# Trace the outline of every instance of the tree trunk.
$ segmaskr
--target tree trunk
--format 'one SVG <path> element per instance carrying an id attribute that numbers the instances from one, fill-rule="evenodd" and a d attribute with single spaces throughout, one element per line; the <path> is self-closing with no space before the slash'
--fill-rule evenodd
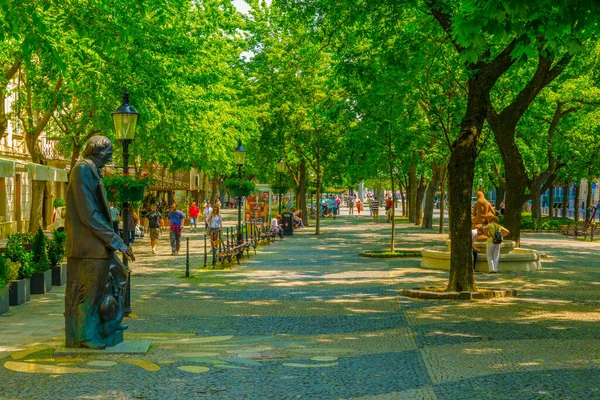
<path id="1" fill-rule="evenodd" d="M 427 180 L 423 174 L 419 180 L 419 184 L 416 191 L 416 210 L 415 225 L 421 226 L 423 222 L 423 202 L 425 194 L 425 191 L 427 187 Z"/>
<path id="2" fill-rule="evenodd" d="M 592 204 L 592 186 L 591 186 L 594 179 L 590 176 L 587 180 L 587 187 L 586 202 L 585 207 L 586 211 L 585 218 L 586 223 L 590 220 L 591 212 L 590 208 Z"/>
<path id="3" fill-rule="evenodd" d="M 540 191 L 541 187 L 541 183 L 539 181 L 539 177 L 534 176 L 534 177 L 530 186 L 530 190 L 532 198 L 532 203 L 531 208 L 533 225 L 535 230 L 539 229 L 541 225 L 541 203 L 540 199 L 541 195 Z"/>
<path id="4" fill-rule="evenodd" d="M 406 215 L 407 210 L 406 209 L 406 201 L 405 197 L 404 192 L 405 189 L 401 183 L 399 183 L 399 187 L 400 197 L 402 208 L 402 216 L 405 217 Z"/>
<path id="5" fill-rule="evenodd" d="M 428 185 L 426 190 L 426 194 L 424 212 L 422 228 L 427 229 L 433 229 L 433 214 L 435 199 L 435 194 L 440 184 L 441 176 L 441 168 L 435 161 L 432 165 L 432 178 Z"/>
<path id="6" fill-rule="evenodd" d="M 409 206 L 408 218 L 410 223 L 416 223 L 417 205 L 417 186 L 416 167 L 411 164 L 409 172 L 408 186 L 407 190 L 409 198 L 409 202 L 408 206 Z"/>
<path id="7" fill-rule="evenodd" d="M 496 187 L 496 208 L 500 209 L 499 208 L 499 207 L 502 201 L 505 197 L 505 189 L 501 186 L 503 185 L 498 185 L 500 186 Z"/>
<path id="8" fill-rule="evenodd" d="M 569 200 L 568 202 L 569 188 L 569 182 L 565 182 L 563 185 L 563 197 L 562 214 L 562 218 L 567 218 L 568 212 Z"/>
<path id="9" fill-rule="evenodd" d="M 447 164 L 443 164 L 442 167 L 441 179 L 440 188 L 440 218 L 439 229 L 438 233 L 444 234 L 445 210 L 445 202 L 447 175 Z"/>
<path id="10" fill-rule="evenodd" d="M 548 205 L 549 203 L 548 216 L 550 217 L 554 217 L 554 210 L 553 206 L 554 200 L 554 185 L 551 185 L 549 190 Z"/>
<path id="11" fill-rule="evenodd" d="M 299 195 L 297 204 L 297 208 L 301 213 L 300 217 L 303 221 L 306 227 L 309 224 L 308 217 L 309 214 L 307 206 L 306 197 L 306 161 L 303 157 L 300 164 L 299 187 Z"/>
<path id="12" fill-rule="evenodd" d="M 210 204 L 214 206 L 216 200 L 218 195 L 220 195 L 219 185 L 220 183 L 220 176 L 219 172 L 214 172 L 213 177 L 211 185 L 211 189 Z"/>
<path id="13" fill-rule="evenodd" d="M 574 203 L 574 219 L 577 223 L 579 220 L 579 212 L 580 204 L 581 184 L 581 178 L 578 178 L 576 182 L 575 200 Z"/>

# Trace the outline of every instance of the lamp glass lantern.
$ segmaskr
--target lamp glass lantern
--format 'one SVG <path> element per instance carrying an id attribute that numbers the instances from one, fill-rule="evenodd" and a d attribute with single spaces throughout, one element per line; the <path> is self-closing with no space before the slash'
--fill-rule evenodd
<path id="1" fill-rule="evenodd" d="M 246 154 L 246 150 L 245 149 L 242 145 L 241 140 L 238 140 L 238 145 L 234 151 L 234 160 L 235 164 L 239 166 L 243 166 L 245 161 Z"/>
<path id="2" fill-rule="evenodd" d="M 281 159 L 280 159 L 277 164 L 277 170 L 279 173 L 283 173 L 285 168 L 285 164 L 283 160 Z"/>
<path id="3" fill-rule="evenodd" d="M 112 115 L 115 129 L 115 133 L 118 140 L 134 140 L 136 127 L 139 114 L 129 103 L 129 93 L 125 90 L 122 97 L 122 104 Z"/>

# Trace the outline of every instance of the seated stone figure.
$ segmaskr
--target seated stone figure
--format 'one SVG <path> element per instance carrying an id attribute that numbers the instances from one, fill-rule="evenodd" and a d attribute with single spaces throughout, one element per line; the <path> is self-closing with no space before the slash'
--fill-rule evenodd
<path id="1" fill-rule="evenodd" d="M 494 208 L 491 203 L 487 201 L 483 192 L 481 191 L 476 191 L 477 200 L 473 206 L 472 229 L 481 228 L 489 223 L 489 217 L 496 215 Z M 481 241 L 487 238 L 484 235 L 478 236 L 477 241 Z"/>
<path id="2" fill-rule="evenodd" d="M 71 172 L 67 194 L 65 229 L 67 236 L 66 250 L 67 260 L 67 285 L 65 299 L 65 316 L 66 346 L 100 349 L 117 344 L 123 340 L 122 331 L 127 328 L 121 324 L 122 319 L 123 291 L 127 283 L 127 270 L 115 255 L 115 251 L 122 251 L 129 259 L 134 260 L 134 256 L 128 247 L 112 228 L 111 216 L 105 190 L 102 184 L 102 168 L 112 160 L 112 144 L 108 138 L 101 136 L 93 136 L 87 143 L 82 155 L 83 159 L 78 162 Z"/>

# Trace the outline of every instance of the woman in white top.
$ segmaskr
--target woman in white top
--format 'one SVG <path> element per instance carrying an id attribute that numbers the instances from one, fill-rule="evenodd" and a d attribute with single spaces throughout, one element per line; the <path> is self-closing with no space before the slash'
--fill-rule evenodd
<path id="1" fill-rule="evenodd" d="M 216 204 L 207 220 L 212 250 L 217 250 L 218 246 L 219 235 L 222 230 L 222 215 L 220 215 L 220 209 Z"/>

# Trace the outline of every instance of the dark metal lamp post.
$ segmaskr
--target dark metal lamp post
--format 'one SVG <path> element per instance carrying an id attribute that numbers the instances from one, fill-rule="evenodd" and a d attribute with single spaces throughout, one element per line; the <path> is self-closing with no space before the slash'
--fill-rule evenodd
<path id="1" fill-rule="evenodd" d="M 135 136 L 135 132 L 139 115 L 133 107 L 129 103 L 129 93 L 125 90 L 122 97 L 122 105 L 112 114 L 115 130 L 115 134 L 118 140 L 122 143 L 123 149 L 123 175 L 129 174 L 128 168 L 129 156 L 129 145 L 133 140 Z M 122 208 L 123 224 L 123 228 L 122 237 L 124 242 L 129 246 L 129 231 L 128 227 L 129 215 L 129 206 L 128 202 L 123 202 Z M 131 313 L 130 297 L 130 282 L 131 274 L 129 270 L 124 303 L 124 308 L 123 312 L 126 317 Z M 128 268 L 128 260 L 125 254 L 123 256 L 123 263 Z"/>
<path id="2" fill-rule="evenodd" d="M 277 169 L 279 173 L 279 203 L 278 214 L 281 215 L 281 198 L 282 194 L 281 192 L 282 178 L 282 174 L 285 168 L 285 164 L 283 160 L 281 158 L 277 164 Z"/>
<path id="3" fill-rule="evenodd" d="M 238 145 L 234 151 L 234 162 L 238 167 L 238 177 L 241 181 L 242 177 L 242 168 L 244 164 L 246 155 L 246 151 L 242 144 L 240 139 L 238 139 Z M 242 196 L 238 196 L 238 229 L 237 242 L 239 246 L 243 241 L 243 237 L 241 227 L 241 216 Z"/>

